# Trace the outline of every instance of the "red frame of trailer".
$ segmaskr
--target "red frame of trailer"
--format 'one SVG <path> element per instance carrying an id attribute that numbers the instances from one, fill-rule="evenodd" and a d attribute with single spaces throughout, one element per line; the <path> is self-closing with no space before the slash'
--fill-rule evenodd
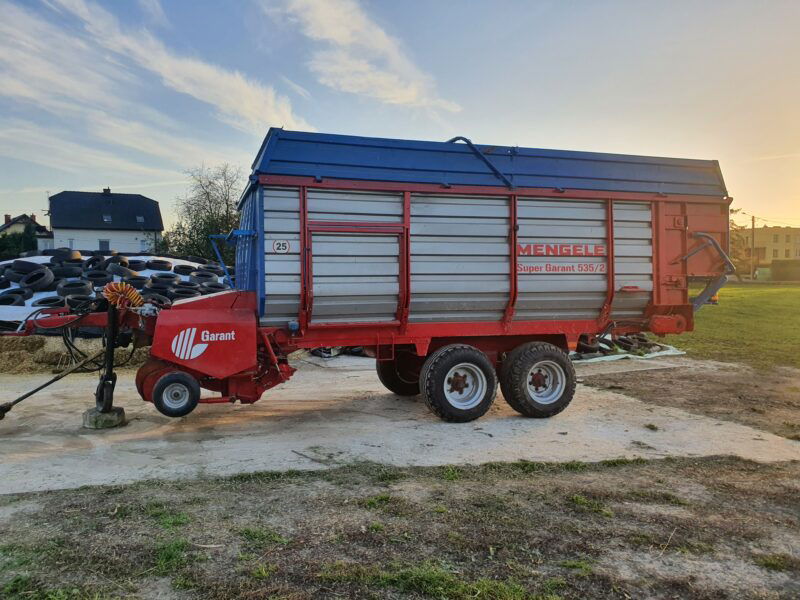
<path id="1" fill-rule="evenodd" d="M 264 333 L 274 339 L 278 346 L 286 349 L 334 346 L 373 346 L 380 358 L 392 358 L 395 345 L 411 345 L 421 357 L 429 352 L 432 340 L 442 343 L 469 338 L 485 351 L 503 351 L 517 339 L 546 339 L 566 349 L 574 349 L 581 334 L 594 335 L 611 327 L 610 311 L 617 292 L 614 271 L 614 202 L 644 202 L 652 205 L 653 281 L 652 301 L 646 312 L 650 320 L 640 323 L 627 323 L 614 328 L 615 334 L 651 330 L 657 333 L 678 333 L 692 330 L 692 310 L 689 304 L 686 272 L 675 276 L 675 259 L 687 253 L 689 244 L 686 206 L 699 204 L 725 207 L 724 217 L 712 215 L 703 221 L 700 214 L 694 221 L 715 224 L 715 232 L 721 233 L 723 248 L 727 245 L 727 208 L 732 199 L 695 195 L 671 195 L 567 189 L 454 186 L 330 179 L 321 181 L 312 177 L 260 175 L 257 182 L 262 186 L 293 187 L 299 188 L 300 205 L 301 298 L 298 319 L 299 331 L 291 335 L 283 328 L 263 327 Z M 468 322 L 412 323 L 408 321 L 411 292 L 410 254 L 410 198 L 412 193 L 507 196 L 510 202 L 510 294 L 503 318 L 495 322 Z M 597 319 L 546 321 L 514 321 L 518 290 L 518 241 L 517 200 L 520 196 L 605 201 L 607 226 L 607 292 L 605 301 Z M 400 247 L 399 286 L 397 318 L 390 322 L 311 324 L 314 300 L 313 287 L 312 236 L 313 232 L 332 232 L 398 236 Z M 403 194 L 403 224 L 389 224 L 377 222 L 313 221 L 308 219 L 307 192 L 309 188 L 367 191 L 397 192 Z M 662 240 L 665 225 L 669 222 L 672 229 L 685 230 L 681 244 L 668 256 Z M 681 203 L 683 215 L 666 215 L 667 203 Z M 680 290 L 680 302 L 667 303 L 663 301 L 669 295 L 674 301 L 676 288 Z M 721 218 L 724 218 L 724 231 L 717 231 Z M 388 348 L 388 356 L 381 355 L 381 348 Z M 710 272 L 697 275 L 716 275 Z"/>

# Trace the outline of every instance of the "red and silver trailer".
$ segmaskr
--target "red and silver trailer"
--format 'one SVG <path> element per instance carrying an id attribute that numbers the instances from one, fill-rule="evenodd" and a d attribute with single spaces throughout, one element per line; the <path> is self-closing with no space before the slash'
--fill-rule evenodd
<path id="1" fill-rule="evenodd" d="M 717 161 L 663 158 L 477 145 L 461 137 L 445 142 L 426 142 L 269 130 L 240 203 L 241 225 L 228 238 L 236 244 L 236 290 L 177 302 L 170 307 L 122 308 L 115 317 L 122 331 L 135 328 L 151 347 L 151 360 L 138 372 L 137 385 L 142 397 L 170 416 L 187 415 L 199 402 L 256 402 L 263 392 L 293 375 L 287 356 L 297 349 L 336 346 L 362 346 L 375 357 L 378 377 L 389 390 L 400 395 L 422 395 L 433 412 L 447 421 L 467 421 L 483 416 L 495 399 L 498 383 L 507 402 L 524 416 L 550 417 L 568 406 L 575 388 L 575 374 L 566 352 L 599 336 L 647 332 L 662 334 L 692 331 L 694 311 L 723 285 L 733 268 L 727 256 L 729 199 Z M 696 278 L 708 281 L 698 298 L 689 299 L 689 283 Z M 219 393 L 217 397 L 201 398 L 200 388 Z"/>

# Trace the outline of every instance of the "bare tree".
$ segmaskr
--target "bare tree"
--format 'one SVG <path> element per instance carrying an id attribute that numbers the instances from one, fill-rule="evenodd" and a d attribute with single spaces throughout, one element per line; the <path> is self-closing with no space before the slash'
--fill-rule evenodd
<path id="1" fill-rule="evenodd" d="M 241 169 L 226 163 L 215 167 L 202 166 L 188 171 L 189 187 L 185 196 L 177 198 L 177 224 L 165 235 L 164 244 L 168 251 L 180 255 L 194 255 L 216 260 L 209 237 L 210 234 L 225 234 L 238 226 L 239 216 L 236 208 L 241 191 L 243 178 Z M 226 263 L 232 262 L 234 257 L 234 248 L 222 244 L 218 244 Z"/>

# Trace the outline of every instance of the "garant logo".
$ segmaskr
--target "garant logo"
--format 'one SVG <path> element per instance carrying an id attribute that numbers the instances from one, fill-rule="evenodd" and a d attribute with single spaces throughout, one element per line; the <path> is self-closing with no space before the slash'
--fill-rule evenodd
<path id="1" fill-rule="evenodd" d="M 171 347 L 173 354 L 178 358 L 182 360 L 190 360 L 201 356 L 208 347 L 209 343 L 194 343 L 196 338 L 197 328 L 187 328 L 180 331 L 172 340 Z M 235 341 L 235 331 L 216 333 L 203 330 L 200 335 L 201 342 L 222 341 Z"/>

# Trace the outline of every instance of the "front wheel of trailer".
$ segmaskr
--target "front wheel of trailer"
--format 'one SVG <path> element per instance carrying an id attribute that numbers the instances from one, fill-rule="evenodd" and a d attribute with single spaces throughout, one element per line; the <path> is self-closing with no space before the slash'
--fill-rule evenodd
<path id="1" fill-rule="evenodd" d="M 430 355 L 423 366 L 420 379 L 420 388 L 429 409 L 443 420 L 451 422 L 468 422 L 483 416 L 490 408 L 496 395 L 497 387 L 497 380 L 494 368 L 484 353 L 472 346 L 455 344 L 440 348 Z"/>
<path id="2" fill-rule="evenodd" d="M 153 402 L 156 408 L 164 415 L 170 417 L 182 417 L 187 415 L 195 409 L 199 401 L 200 395 L 200 387 L 196 379 L 186 373 L 175 371 L 164 374 L 158 379 L 153 389 Z"/>

